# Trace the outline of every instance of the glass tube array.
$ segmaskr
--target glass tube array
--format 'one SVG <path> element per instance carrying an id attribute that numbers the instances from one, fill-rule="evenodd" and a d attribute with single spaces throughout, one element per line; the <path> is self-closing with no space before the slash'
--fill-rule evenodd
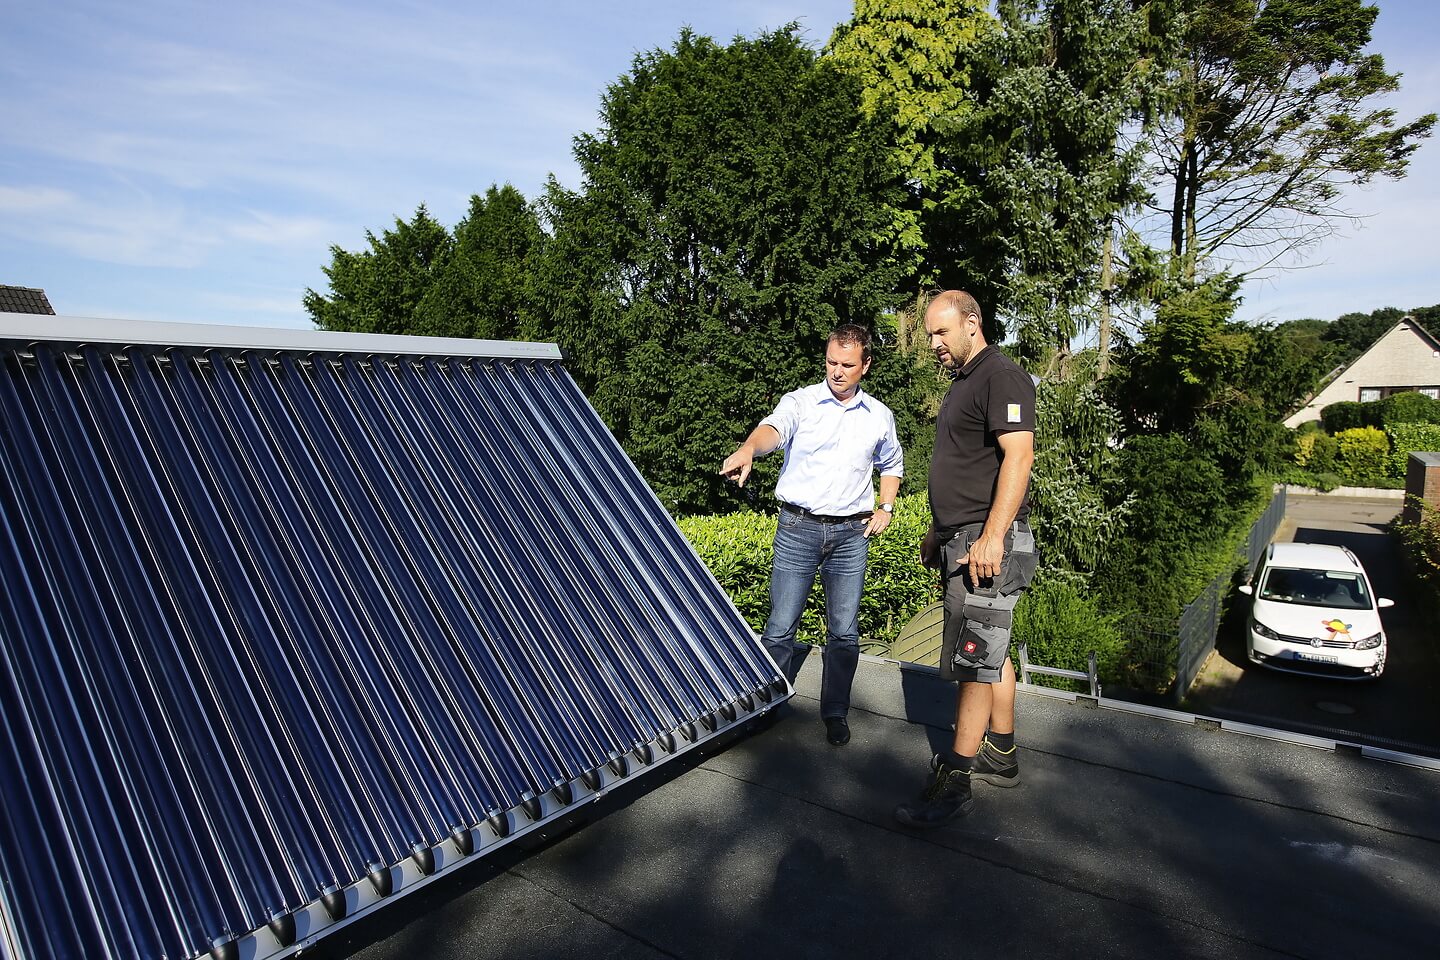
<path id="1" fill-rule="evenodd" d="M 13 341 L 0 343 L 0 709 L 0 951 L 6 958 L 239 956 L 276 956 L 441 866 L 453 866 L 601 792 L 652 760 L 676 753 L 788 694 L 784 679 L 557 360 Z"/>

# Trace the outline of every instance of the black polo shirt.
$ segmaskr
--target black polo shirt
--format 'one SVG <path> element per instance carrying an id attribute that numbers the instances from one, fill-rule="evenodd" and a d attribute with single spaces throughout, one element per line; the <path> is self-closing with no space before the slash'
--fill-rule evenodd
<path id="1" fill-rule="evenodd" d="M 988 345 L 961 368 L 940 406 L 929 478 L 929 495 L 934 522 L 940 534 L 947 537 L 965 525 L 986 520 L 994 495 L 1001 459 L 997 435 L 1008 431 L 1035 431 L 1035 385 L 1030 375 L 992 345 Z M 1029 511 L 1028 490 L 1015 519 L 1026 520 Z"/>

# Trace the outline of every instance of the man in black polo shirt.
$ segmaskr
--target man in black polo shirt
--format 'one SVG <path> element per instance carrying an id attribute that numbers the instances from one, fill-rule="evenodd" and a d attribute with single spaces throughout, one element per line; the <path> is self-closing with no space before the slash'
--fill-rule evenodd
<path id="1" fill-rule="evenodd" d="M 972 805 L 971 778 L 999 786 L 1014 786 L 1020 776 L 1014 743 L 1015 672 L 1009 657 L 1010 622 L 1015 604 L 1035 572 L 1034 540 L 1028 526 L 1027 488 L 1034 456 L 1035 388 L 1031 376 L 984 339 L 980 309 L 973 297 L 961 291 L 946 291 L 935 298 L 924 315 L 926 332 L 941 364 L 956 376 L 940 408 L 929 479 L 932 525 L 922 545 L 922 561 L 940 568 L 944 587 L 945 621 L 940 668 L 942 677 L 958 681 L 955 736 L 951 749 L 932 757 L 933 780 L 916 800 L 897 805 L 894 816 L 905 825 L 921 828 L 935 827 L 967 812 Z"/>

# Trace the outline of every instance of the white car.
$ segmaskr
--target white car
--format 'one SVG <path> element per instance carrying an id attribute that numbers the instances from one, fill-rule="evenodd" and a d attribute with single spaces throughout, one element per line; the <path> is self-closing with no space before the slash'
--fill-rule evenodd
<path id="1" fill-rule="evenodd" d="M 1378 610 L 1393 606 L 1392 599 L 1376 598 L 1364 570 L 1350 549 L 1332 545 L 1297 543 L 1272 543 L 1252 584 L 1241 585 L 1240 591 L 1254 598 L 1247 634 L 1247 654 L 1252 662 L 1278 670 L 1351 679 L 1374 679 L 1380 677 L 1386 664 L 1387 641 Z"/>

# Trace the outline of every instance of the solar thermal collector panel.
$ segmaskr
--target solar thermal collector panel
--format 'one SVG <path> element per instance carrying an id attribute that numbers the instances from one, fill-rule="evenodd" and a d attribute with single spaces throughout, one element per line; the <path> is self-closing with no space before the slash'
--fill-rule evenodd
<path id="1" fill-rule="evenodd" d="M 145 324 L 0 314 L 0 697 L 3 701 L 0 945 L 6 956 L 280 956 L 354 916 L 591 799 L 651 760 L 672 757 L 787 696 L 789 687 L 547 345 Z"/>

